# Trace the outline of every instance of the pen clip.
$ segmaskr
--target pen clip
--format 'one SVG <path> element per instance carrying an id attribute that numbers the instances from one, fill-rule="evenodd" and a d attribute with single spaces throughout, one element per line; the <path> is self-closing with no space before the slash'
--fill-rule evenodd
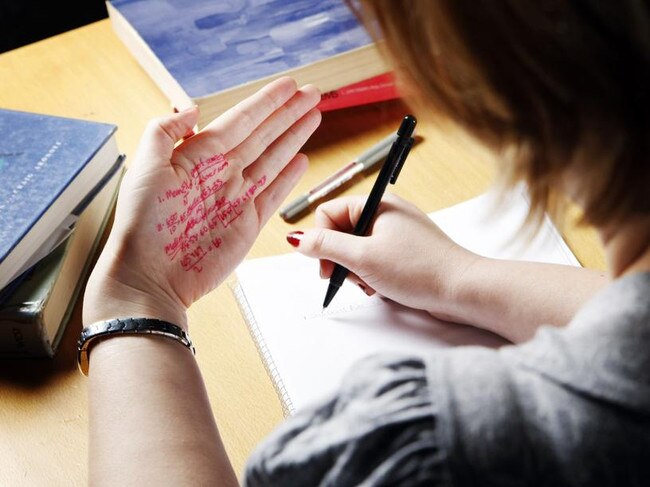
<path id="1" fill-rule="evenodd" d="M 414 143 L 414 138 L 410 137 L 405 143 L 401 150 L 400 157 L 399 155 L 398 161 L 392 173 L 389 181 L 391 184 L 395 184 L 398 176 L 411 149 Z"/>

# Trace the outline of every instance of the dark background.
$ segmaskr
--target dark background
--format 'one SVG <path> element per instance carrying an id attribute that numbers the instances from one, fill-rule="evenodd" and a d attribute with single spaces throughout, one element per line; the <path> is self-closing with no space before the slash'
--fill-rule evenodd
<path id="1" fill-rule="evenodd" d="M 7 51 L 87 24 L 101 19 L 107 16 L 104 0 L 0 0 L 0 52 Z"/>

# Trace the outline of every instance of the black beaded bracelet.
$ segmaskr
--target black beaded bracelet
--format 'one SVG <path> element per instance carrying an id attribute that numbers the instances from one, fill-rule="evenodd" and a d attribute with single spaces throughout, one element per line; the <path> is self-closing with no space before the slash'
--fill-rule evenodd
<path id="1" fill-rule="evenodd" d="M 88 375 L 89 361 L 89 346 L 98 339 L 113 335 L 127 335 L 146 334 L 162 336 L 173 339 L 181 343 L 188 348 L 195 354 L 195 349 L 189 336 L 183 329 L 176 325 L 161 320 L 148 318 L 123 318 L 94 323 L 85 328 L 82 332 L 77 345 L 77 360 L 80 371 L 85 375 Z"/>

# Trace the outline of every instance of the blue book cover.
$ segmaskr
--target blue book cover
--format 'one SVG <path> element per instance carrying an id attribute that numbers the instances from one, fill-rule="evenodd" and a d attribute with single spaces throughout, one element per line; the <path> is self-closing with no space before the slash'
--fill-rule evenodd
<path id="1" fill-rule="evenodd" d="M 132 26 L 190 98 L 199 98 L 255 80 L 309 64 L 371 44 L 372 41 L 343 0 L 234 0 L 228 1 L 206 0 L 110 0 L 112 4 Z"/>
<path id="2" fill-rule="evenodd" d="M 0 182 L 0 270 L 0 289 L 14 276 L 8 275 L 16 266 L 12 264 L 3 265 L 11 254 L 58 199 L 65 192 L 69 208 L 60 215 L 51 215 L 51 226 L 56 228 L 87 195 L 113 166 L 117 156 L 113 154 L 109 166 L 93 168 L 92 174 L 84 172 L 84 184 L 77 187 L 71 185 L 112 137 L 117 127 L 113 125 L 0 109 Z M 29 258 L 26 254 L 17 265 Z M 40 229 L 45 231 L 48 226 L 44 224 Z M 43 242 L 34 242 L 34 247 Z"/>

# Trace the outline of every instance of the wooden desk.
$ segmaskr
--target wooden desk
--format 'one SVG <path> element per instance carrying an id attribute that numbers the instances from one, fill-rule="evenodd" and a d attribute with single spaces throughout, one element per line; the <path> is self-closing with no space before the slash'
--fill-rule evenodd
<path id="1" fill-rule="evenodd" d="M 120 147 L 130 158 L 148 119 L 168 112 L 170 108 L 165 98 L 113 34 L 108 21 L 102 21 L 0 56 L 0 107 L 116 123 L 119 127 L 117 138 Z M 54 360 L 0 360 L 0 485 L 86 485 L 87 419 L 86 380 L 77 372 L 74 360 L 74 345 L 81 327 L 79 304 L 63 340 L 62 349 Z M 198 350 L 197 354 L 221 433 L 236 470 L 240 473 L 250 451 L 282 418 L 280 403 L 268 378 L 229 289 L 224 285 L 194 305 L 190 311 L 191 332 Z M 412 200 L 427 212 L 456 203 L 479 193 L 489 186 L 492 170 L 490 156 L 467 137 L 449 127 L 438 127 L 425 122 L 419 124 L 418 133 L 425 138 L 413 151 L 394 191 Z M 326 114 L 322 125 L 305 149 L 311 160 L 310 169 L 292 196 L 303 192 L 374 142 L 394 130 L 406 110 L 398 101 Z M 249 254 L 254 257 L 290 252 L 285 236 L 288 231 L 312 226 L 314 217 L 307 217 L 293 226 L 274 216 Z M 569 225 L 565 232 L 570 245 L 585 266 L 604 268 L 603 256 L 594 232 Z M 367 179 L 349 189 L 348 193 L 367 193 L 373 182 Z"/>

